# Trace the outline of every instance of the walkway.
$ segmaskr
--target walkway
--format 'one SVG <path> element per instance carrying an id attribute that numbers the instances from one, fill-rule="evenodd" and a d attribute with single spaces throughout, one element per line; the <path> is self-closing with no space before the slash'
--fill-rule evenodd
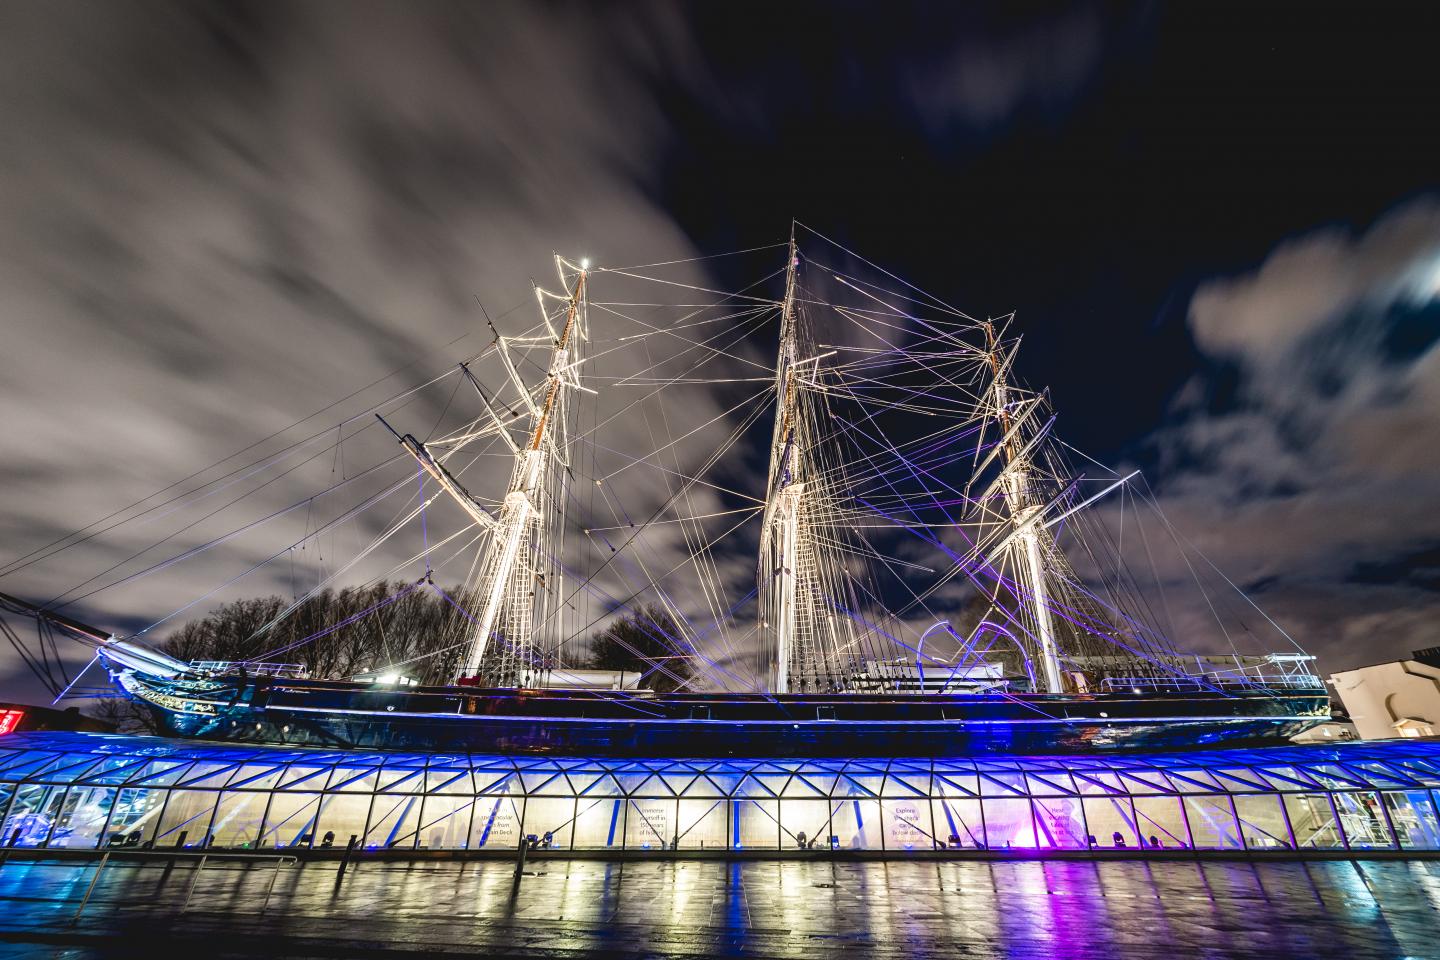
<path id="1" fill-rule="evenodd" d="M 192 864 L 107 866 L 80 921 L 70 922 L 94 872 L 94 865 L 10 862 L 0 872 L 0 957 L 190 956 L 213 960 L 230 957 L 399 957 L 479 953 L 490 957 L 693 956 L 900 958 L 962 957 L 1096 960 L 1205 957 L 1440 958 L 1440 862 L 1209 863 L 1079 862 L 535 862 L 512 900 L 512 867 L 504 862 L 359 863 L 337 888 L 335 863 L 312 863 L 281 867 L 219 863 L 194 876 Z M 189 907 L 180 911 L 193 879 L 197 881 Z"/>

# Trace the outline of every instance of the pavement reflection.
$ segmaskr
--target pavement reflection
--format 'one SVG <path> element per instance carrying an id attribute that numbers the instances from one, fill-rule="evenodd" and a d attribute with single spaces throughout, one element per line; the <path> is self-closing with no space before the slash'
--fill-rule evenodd
<path id="1" fill-rule="evenodd" d="M 548 861 L 529 864 L 516 890 L 512 865 L 500 862 L 432 863 L 361 862 L 337 889 L 334 864 L 312 863 L 280 867 L 220 863 L 195 876 L 192 868 L 112 864 L 101 874 L 82 918 L 71 921 L 94 874 L 93 864 L 11 861 L 0 872 L 0 956 L 108 956 L 142 951 L 156 957 L 196 951 L 205 956 L 363 956 L 477 952 L 490 956 L 659 956 L 1074 958 L 1298 957 L 1379 958 L 1440 956 L 1440 862 L 1084 862 Z"/>

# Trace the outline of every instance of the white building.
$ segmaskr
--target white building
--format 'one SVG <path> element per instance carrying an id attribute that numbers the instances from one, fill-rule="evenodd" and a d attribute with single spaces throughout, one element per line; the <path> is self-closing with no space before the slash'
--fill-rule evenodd
<path id="1" fill-rule="evenodd" d="M 1331 720 L 1311 728 L 1291 738 L 1293 742 L 1302 744 L 1317 743 L 1331 743 L 1357 740 L 1361 739 L 1353 723 L 1345 720 Z"/>
<path id="2" fill-rule="evenodd" d="M 1440 728 L 1440 646 L 1413 652 L 1411 659 L 1375 664 L 1333 674 L 1330 680 L 1345 706 L 1360 736 L 1365 739 L 1434 736 Z"/>

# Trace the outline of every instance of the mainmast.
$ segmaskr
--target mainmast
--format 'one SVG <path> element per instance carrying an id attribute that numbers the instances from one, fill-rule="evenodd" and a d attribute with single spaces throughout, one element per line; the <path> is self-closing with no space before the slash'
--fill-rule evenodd
<path id="1" fill-rule="evenodd" d="M 762 636 L 773 639 L 774 662 L 770 688 L 777 693 L 838 691 L 849 681 L 839 661 L 844 639 L 853 639 L 845 603 L 844 570 L 818 541 L 822 531 L 833 530 L 833 518 L 827 510 L 823 468 L 817 468 L 815 398 L 804 392 L 806 376 L 815 376 L 820 357 L 800 357 L 805 346 L 797 305 L 798 252 L 792 234 L 784 300 L 781 305 L 781 332 L 776 367 L 776 411 L 757 579 Z"/>
<path id="2" fill-rule="evenodd" d="M 772 601 L 761 615 L 771 619 L 776 639 L 776 662 L 772 686 L 775 693 L 788 693 L 790 685 L 789 667 L 795 641 L 796 623 L 795 585 L 799 535 L 799 517 L 805 482 L 799 475 L 796 446 L 797 392 L 794 380 L 797 346 L 795 291 L 798 256 L 793 234 L 789 243 L 785 295 L 782 303 L 780 341 L 776 370 L 777 409 L 772 444 L 771 468 L 767 494 L 767 516 L 765 526 L 769 549 L 762 542 L 762 581 Z M 766 558 L 771 561 L 769 571 L 764 570 Z"/>
<path id="3" fill-rule="evenodd" d="M 1031 484 L 1032 467 L 1012 428 L 1005 368 L 1001 360 L 993 323 L 987 321 L 984 325 L 989 363 L 993 374 L 993 401 L 1004 446 L 1005 465 L 1003 484 L 1006 502 L 1015 531 L 1014 542 L 1019 545 L 1020 561 L 1016 565 L 1018 578 L 1032 599 L 1047 693 L 1063 693 L 1052 611 L 1050 607 L 1041 538 L 1041 529 L 1037 520 L 1044 507 L 1032 497 Z"/>

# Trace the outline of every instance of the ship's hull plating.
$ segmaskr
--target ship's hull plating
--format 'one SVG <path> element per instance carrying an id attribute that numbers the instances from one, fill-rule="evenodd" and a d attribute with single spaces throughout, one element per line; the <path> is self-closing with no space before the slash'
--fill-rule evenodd
<path id="1" fill-rule="evenodd" d="M 1319 690 L 1271 694 L 1166 693 L 1042 696 L 979 694 L 900 696 L 785 696 L 687 694 L 650 698 L 586 692 L 471 690 L 463 688 L 388 689 L 325 681 L 273 681 L 236 678 L 187 683 L 124 672 L 116 678 L 132 697 L 149 707 L 168 733 L 195 738 L 329 748 L 648 757 L 745 757 L 944 756 L 1063 753 L 1122 749 L 1163 750 L 1279 742 L 1329 718 L 1328 697 Z"/>

